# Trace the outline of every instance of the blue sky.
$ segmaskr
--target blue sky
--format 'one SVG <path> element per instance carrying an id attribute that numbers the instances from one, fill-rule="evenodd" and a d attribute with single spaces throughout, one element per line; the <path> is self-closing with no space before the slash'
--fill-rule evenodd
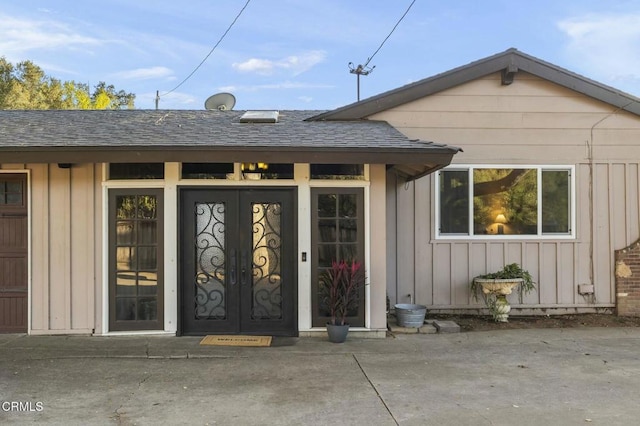
<path id="1" fill-rule="evenodd" d="M 176 90 L 172 90 L 198 66 L 241 10 L 247 0 L 136 0 L 68 1 L 22 0 L 5 2 L 0 10 L 0 55 L 14 63 L 29 58 L 53 77 L 95 85 L 101 80 L 136 95 L 136 108 L 153 109 L 156 90 L 161 92 L 161 109 L 203 109 L 206 98 L 218 92 L 231 92 L 237 97 L 236 109 L 331 109 L 356 101 L 356 76 L 349 73 L 348 63 L 363 64 L 373 54 L 409 6 L 412 0 L 251 0 L 228 34 L 197 72 Z M 640 0 L 625 1 L 579 0 L 536 1 L 418 0 L 371 62 L 376 67 L 370 75 L 361 77 L 361 98 L 372 96 L 514 47 L 526 53 L 640 97 Z"/>

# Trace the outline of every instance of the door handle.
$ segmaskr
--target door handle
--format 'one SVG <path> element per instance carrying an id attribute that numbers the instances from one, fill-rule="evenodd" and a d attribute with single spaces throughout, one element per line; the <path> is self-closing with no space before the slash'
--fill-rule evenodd
<path id="1" fill-rule="evenodd" d="M 248 282 L 247 280 L 248 276 L 248 253 L 245 249 L 241 252 L 240 267 L 240 283 L 242 286 L 246 286 Z"/>
<path id="2" fill-rule="evenodd" d="M 230 255 L 229 276 L 230 284 L 231 286 L 235 286 L 237 282 L 237 258 L 236 249 L 232 249 Z"/>

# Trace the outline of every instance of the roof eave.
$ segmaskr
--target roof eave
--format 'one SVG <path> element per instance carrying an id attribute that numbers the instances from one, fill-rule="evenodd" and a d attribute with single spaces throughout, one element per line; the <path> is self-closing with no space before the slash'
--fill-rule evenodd
<path id="1" fill-rule="evenodd" d="M 32 147 L 17 149 L 0 149 L 0 157 L 7 163 L 44 163 L 73 164 L 123 162 L 138 163 L 163 162 L 259 162 L 282 163 L 385 164 L 395 168 L 402 175 L 409 179 L 423 176 L 451 163 L 453 156 L 461 150 L 456 147 L 446 146 L 406 148 L 402 149 L 394 148 L 347 147 L 343 148 L 291 147 L 275 149 L 271 147 L 232 148 L 172 147 L 155 147 Z"/>

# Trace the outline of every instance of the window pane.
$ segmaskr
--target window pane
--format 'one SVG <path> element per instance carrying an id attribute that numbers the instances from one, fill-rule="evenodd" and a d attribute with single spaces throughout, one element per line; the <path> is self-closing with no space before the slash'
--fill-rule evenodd
<path id="1" fill-rule="evenodd" d="M 339 230 L 339 234 L 340 242 L 356 242 L 358 237 L 357 220 L 353 219 L 342 219 L 338 221 Z"/>
<path id="2" fill-rule="evenodd" d="M 565 234 L 570 232 L 569 221 L 570 214 L 569 179 L 569 171 L 565 170 L 542 170 L 542 233 L 563 233 Z"/>
<path id="3" fill-rule="evenodd" d="M 337 212 L 336 208 L 337 208 L 336 204 L 337 194 L 319 194 L 318 197 L 318 217 L 324 217 L 335 218 Z"/>
<path id="4" fill-rule="evenodd" d="M 344 180 L 360 180 L 364 179 L 364 166 L 361 164 L 311 164 L 310 167 L 311 179 L 321 179 Z"/>
<path id="5" fill-rule="evenodd" d="M 138 298 L 138 320 L 157 320 L 157 302 L 155 297 L 147 297 L 143 298 Z"/>
<path id="6" fill-rule="evenodd" d="M 6 196 L 6 204 L 13 205 L 21 205 L 22 203 L 22 194 L 18 193 L 7 193 Z"/>
<path id="7" fill-rule="evenodd" d="M 293 179 L 293 175 L 294 169 L 293 164 L 287 163 L 240 163 L 243 178 L 251 180 L 260 179 Z"/>
<path id="8" fill-rule="evenodd" d="M 117 273 L 116 280 L 116 296 L 136 296 L 136 277 L 135 273 L 127 272 L 123 272 L 121 271 Z"/>
<path id="9" fill-rule="evenodd" d="M 153 272 L 139 272 L 138 275 L 138 296 L 145 296 L 156 295 L 158 291 L 157 278 L 157 273 Z"/>
<path id="10" fill-rule="evenodd" d="M 475 169 L 473 173 L 474 185 L 474 235 L 508 234 L 537 235 L 537 171 L 533 169 Z"/>
<path id="11" fill-rule="evenodd" d="M 318 244 L 317 248 L 318 250 L 318 267 L 331 267 L 333 261 L 337 260 L 337 254 L 336 245 L 330 244 Z"/>
<path id="12" fill-rule="evenodd" d="M 323 220 L 318 220 L 319 242 L 337 242 L 336 223 L 336 219 L 321 219 Z"/>
<path id="13" fill-rule="evenodd" d="M 164 163 L 111 163 L 109 166 L 109 178 L 114 180 L 127 179 L 164 179 Z"/>
<path id="14" fill-rule="evenodd" d="M 157 267 L 157 247 L 138 247 L 138 270 L 155 270 Z"/>
<path id="15" fill-rule="evenodd" d="M 135 218 L 136 212 L 136 196 L 126 195 L 128 196 L 116 196 L 116 213 L 117 219 L 124 219 Z"/>
<path id="16" fill-rule="evenodd" d="M 138 218 L 145 219 L 155 219 L 157 216 L 157 200 L 155 196 L 145 195 L 137 196 L 138 210 Z"/>
<path id="17" fill-rule="evenodd" d="M 468 234 L 469 212 L 469 175 L 467 170 L 461 171 L 442 171 L 440 175 L 440 234 Z"/>
<path id="18" fill-rule="evenodd" d="M 116 245 L 132 245 L 134 242 L 134 221 L 118 221 L 116 227 Z"/>
<path id="19" fill-rule="evenodd" d="M 358 213 L 357 208 L 357 198 L 356 194 L 339 194 L 339 200 L 340 202 L 338 216 L 345 218 L 356 218 Z"/>
<path id="20" fill-rule="evenodd" d="M 136 269 L 136 264 L 135 247 L 116 247 L 116 255 L 117 271 L 131 271 Z"/>
<path id="21" fill-rule="evenodd" d="M 157 244 L 157 221 L 138 221 L 138 244 Z"/>
<path id="22" fill-rule="evenodd" d="M 121 321 L 127 321 L 136 319 L 136 298 L 124 298 L 116 297 L 116 320 Z"/>
<path id="23" fill-rule="evenodd" d="M 234 163 L 182 163 L 182 179 L 226 179 L 228 174 L 233 174 L 234 170 Z"/>

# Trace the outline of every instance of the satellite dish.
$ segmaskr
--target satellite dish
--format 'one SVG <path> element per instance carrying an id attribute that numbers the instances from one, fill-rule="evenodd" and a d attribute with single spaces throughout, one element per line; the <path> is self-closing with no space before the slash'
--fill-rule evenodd
<path id="1" fill-rule="evenodd" d="M 209 97 L 205 102 L 205 109 L 210 110 L 219 110 L 223 111 L 227 110 L 231 110 L 234 106 L 236 102 L 235 96 L 230 93 L 219 93 Z"/>

